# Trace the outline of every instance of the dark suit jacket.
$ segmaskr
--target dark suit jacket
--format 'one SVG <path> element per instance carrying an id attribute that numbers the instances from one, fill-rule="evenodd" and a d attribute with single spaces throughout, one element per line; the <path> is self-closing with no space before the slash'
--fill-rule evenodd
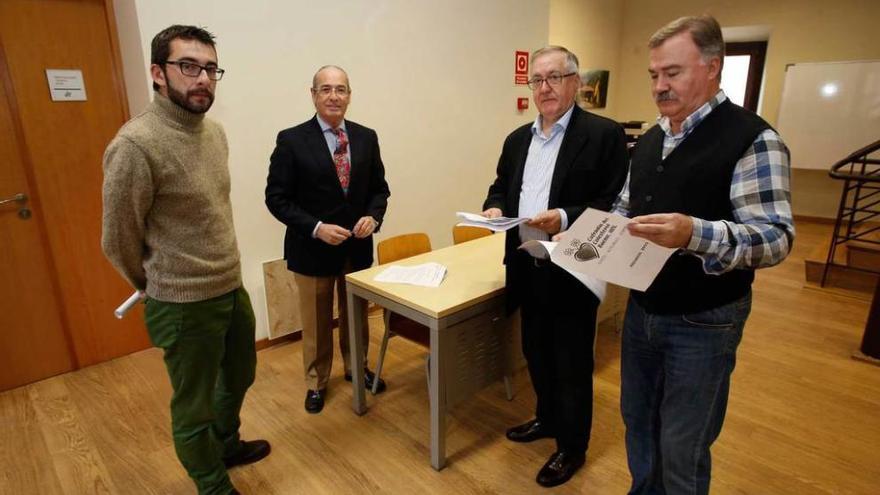
<path id="1" fill-rule="evenodd" d="M 345 121 L 351 158 L 351 171 L 348 195 L 343 193 L 329 149 L 316 117 L 308 121 L 280 132 L 271 158 L 265 194 L 266 206 L 276 218 L 287 226 L 284 244 L 284 257 L 290 270 L 309 276 L 333 276 L 342 274 L 346 260 L 350 260 L 352 270 L 359 270 L 371 266 L 373 261 L 373 236 L 358 240 L 353 236 L 338 246 L 332 246 L 311 236 L 318 221 L 351 229 L 362 216 L 372 216 L 381 226 L 390 194 L 380 153 L 377 135 L 373 130 L 350 121 Z"/>
<path id="2" fill-rule="evenodd" d="M 547 209 L 561 208 L 565 210 L 569 227 L 589 207 L 608 211 L 625 181 L 627 170 L 627 153 L 623 128 L 612 120 L 583 111 L 576 104 L 562 141 L 552 177 Z M 525 163 L 532 137 L 531 123 L 517 129 L 506 138 L 498 164 L 496 181 L 490 186 L 483 208 L 499 207 L 505 216 L 517 217 Z M 518 228 L 507 231 L 504 262 L 506 269 L 508 301 L 511 309 L 519 305 L 521 274 L 515 261 L 520 243 Z"/>

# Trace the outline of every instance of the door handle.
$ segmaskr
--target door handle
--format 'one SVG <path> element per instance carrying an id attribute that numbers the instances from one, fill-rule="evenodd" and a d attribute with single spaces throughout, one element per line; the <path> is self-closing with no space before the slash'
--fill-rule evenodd
<path id="1" fill-rule="evenodd" d="M 28 197 L 25 193 L 19 193 L 9 198 L 0 199 L 0 205 L 9 203 L 16 202 L 22 205 L 28 201 Z"/>
<path id="2" fill-rule="evenodd" d="M 23 220 L 28 220 L 32 215 L 32 211 L 25 206 L 29 197 L 24 193 L 18 193 L 11 197 L 0 199 L 0 206 L 9 203 L 18 203 L 19 207 L 18 216 Z"/>

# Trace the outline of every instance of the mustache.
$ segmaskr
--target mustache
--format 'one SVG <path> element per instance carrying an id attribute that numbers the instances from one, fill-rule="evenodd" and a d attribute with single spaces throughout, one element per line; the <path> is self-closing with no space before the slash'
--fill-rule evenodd
<path id="1" fill-rule="evenodd" d="M 673 92 L 671 90 L 667 90 L 657 94 L 655 97 L 655 101 L 659 103 L 660 102 L 677 100 L 678 96 Z"/>
<path id="2" fill-rule="evenodd" d="M 198 89 L 196 90 L 192 90 L 187 93 L 188 96 L 205 96 L 213 98 L 213 94 L 211 91 L 204 89 Z"/>

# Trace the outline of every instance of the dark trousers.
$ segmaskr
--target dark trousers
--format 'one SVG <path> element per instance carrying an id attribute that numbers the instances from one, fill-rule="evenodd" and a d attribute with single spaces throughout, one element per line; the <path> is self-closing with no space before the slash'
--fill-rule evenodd
<path id="1" fill-rule="evenodd" d="M 172 386 L 171 415 L 174 445 L 178 458 L 196 485 L 200 494 L 228 494 L 233 490 L 222 459 L 235 454 L 241 443 L 239 438 L 240 410 L 247 390 L 255 379 L 255 321 L 249 296 L 242 287 L 227 294 L 207 300 L 189 303 L 170 303 L 147 298 L 145 316 L 148 332 L 154 345 L 164 350 L 164 358 Z"/>
<path id="2" fill-rule="evenodd" d="M 531 257 L 519 255 L 516 260 L 521 277 L 520 300 L 522 323 L 522 345 L 532 383 L 537 397 L 536 418 L 548 425 L 555 435 L 558 450 L 580 453 L 586 451 L 590 438 L 592 415 L 592 375 L 594 366 L 593 351 L 598 300 L 593 293 L 573 277 L 549 262 L 535 262 Z"/>

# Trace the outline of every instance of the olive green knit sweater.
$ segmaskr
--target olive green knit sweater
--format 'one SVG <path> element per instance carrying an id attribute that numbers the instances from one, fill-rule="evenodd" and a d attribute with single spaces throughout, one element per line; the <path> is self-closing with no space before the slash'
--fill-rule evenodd
<path id="1" fill-rule="evenodd" d="M 205 300 L 231 291 L 241 286 L 240 264 L 229 195 L 228 147 L 223 129 L 219 124 L 182 108 L 156 92 L 154 101 L 139 115 L 133 118 L 122 127 L 105 152 L 104 162 L 102 247 L 106 256 L 121 274 L 137 289 L 144 290 L 150 297 L 167 302 L 189 302 Z"/>

